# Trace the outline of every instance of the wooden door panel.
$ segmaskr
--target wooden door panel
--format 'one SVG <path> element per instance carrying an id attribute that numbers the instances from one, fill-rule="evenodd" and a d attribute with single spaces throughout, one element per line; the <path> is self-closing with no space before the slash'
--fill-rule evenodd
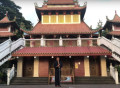
<path id="1" fill-rule="evenodd" d="M 34 59 L 30 57 L 28 58 L 27 56 L 25 59 L 24 57 L 23 68 L 23 76 L 26 77 L 33 77 L 33 63 Z"/>
<path id="2" fill-rule="evenodd" d="M 93 58 L 95 57 L 90 57 L 90 75 L 93 76 L 100 76 L 100 61 L 99 57 Z"/>

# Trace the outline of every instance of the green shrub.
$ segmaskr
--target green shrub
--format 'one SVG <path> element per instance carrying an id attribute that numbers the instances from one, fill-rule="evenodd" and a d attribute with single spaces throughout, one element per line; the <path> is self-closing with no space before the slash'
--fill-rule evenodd
<path id="1" fill-rule="evenodd" d="M 4 72 L 0 72 L 0 84 L 6 83 L 7 81 L 7 74 Z"/>
<path id="2" fill-rule="evenodd" d="M 119 77 L 120 79 L 120 66 L 117 67 Z"/>

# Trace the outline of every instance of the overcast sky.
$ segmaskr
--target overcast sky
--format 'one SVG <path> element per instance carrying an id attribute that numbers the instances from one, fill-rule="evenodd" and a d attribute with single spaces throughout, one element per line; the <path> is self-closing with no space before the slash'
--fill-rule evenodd
<path id="1" fill-rule="evenodd" d="M 116 10 L 118 15 L 120 16 L 120 0 L 79 0 L 79 3 L 81 6 L 84 5 L 84 2 L 87 2 L 87 8 L 86 13 L 84 18 L 86 23 L 90 26 L 92 25 L 93 28 L 96 28 L 97 24 L 99 20 L 99 19 L 103 22 L 103 26 L 104 25 L 106 21 L 106 17 L 107 15 L 109 19 L 113 19 L 113 18 L 115 14 L 115 10 Z M 37 2 L 38 6 L 42 6 L 43 0 L 11 0 L 13 1 L 22 8 L 20 11 L 21 12 L 22 12 L 24 17 L 28 20 L 30 20 L 33 24 L 34 25 L 38 22 L 38 18 L 36 14 L 35 9 L 34 3 Z"/>

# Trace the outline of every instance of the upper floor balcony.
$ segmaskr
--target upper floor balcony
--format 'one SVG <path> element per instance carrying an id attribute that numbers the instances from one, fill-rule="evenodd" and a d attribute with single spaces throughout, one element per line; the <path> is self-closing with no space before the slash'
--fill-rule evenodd
<path id="1" fill-rule="evenodd" d="M 66 47 L 81 46 L 87 46 L 85 47 L 90 46 L 98 46 L 97 40 L 99 39 L 97 38 L 61 38 L 61 37 L 58 39 L 47 39 L 43 38 L 39 39 L 25 39 L 25 47 L 56 47 L 61 46 Z"/>

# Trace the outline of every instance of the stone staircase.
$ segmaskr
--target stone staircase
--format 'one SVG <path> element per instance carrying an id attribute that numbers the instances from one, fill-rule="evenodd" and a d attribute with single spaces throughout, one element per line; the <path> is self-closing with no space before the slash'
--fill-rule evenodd
<path id="1" fill-rule="evenodd" d="M 46 77 L 38 77 L 40 78 L 36 77 L 17 77 L 13 78 L 10 84 L 13 85 L 48 85 L 48 78 Z"/>
<path id="2" fill-rule="evenodd" d="M 115 82 L 113 78 L 111 77 L 75 77 L 75 84 L 115 84 Z"/>

